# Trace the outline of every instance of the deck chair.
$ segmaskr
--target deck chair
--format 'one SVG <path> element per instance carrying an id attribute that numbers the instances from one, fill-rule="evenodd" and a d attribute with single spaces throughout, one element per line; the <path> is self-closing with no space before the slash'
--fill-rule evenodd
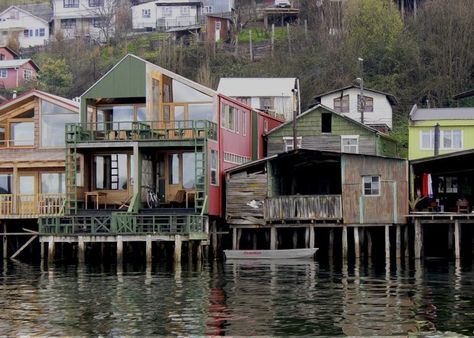
<path id="1" fill-rule="evenodd" d="M 172 207 L 181 207 L 185 205 L 186 199 L 186 191 L 184 190 L 178 190 L 173 200 L 170 200 L 170 203 Z"/>

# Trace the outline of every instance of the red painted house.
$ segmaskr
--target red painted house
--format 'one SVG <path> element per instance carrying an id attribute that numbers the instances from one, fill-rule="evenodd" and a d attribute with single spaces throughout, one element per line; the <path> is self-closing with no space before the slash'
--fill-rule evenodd
<path id="1" fill-rule="evenodd" d="M 37 77 L 38 67 L 31 59 L 20 59 L 18 54 L 8 47 L 0 47 L 0 88 L 5 89 L 11 89 L 19 87 L 30 81 L 35 81 Z"/>
<path id="2" fill-rule="evenodd" d="M 224 214 L 223 208 L 224 170 L 263 157 L 263 134 L 283 122 L 269 115 L 254 111 L 247 105 L 135 56 L 127 55 L 104 76 L 81 96 L 81 123 L 69 126 L 66 131 L 67 149 L 66 188 L 67 192 L 66 213 L 63 217 L 41 220 L 40 232 L 47 234 L 63 231 L 74 231 L 81 224 L 99 222 L 105 227 L 100 229 L 108 235 L 126 233 L 142 234 L 167 232 L 178 233 L 191 239 L 207 240 L 209 222 L 218 223 Z M 97 228 L 89 227 L 85 232 L 95 235 L 100 234 Z"/>

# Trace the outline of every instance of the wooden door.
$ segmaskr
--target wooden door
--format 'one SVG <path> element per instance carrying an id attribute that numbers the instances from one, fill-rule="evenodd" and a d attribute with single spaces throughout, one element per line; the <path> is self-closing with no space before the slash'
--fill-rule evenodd
<path id="1" fill-rule="evenodd" d="M 181 158 L 182 158 L 180 153 L 168 153 L 166 157 L 166 186 L 165 190 L 166 202 L 173 201 L 178 191 L 182 189 L 181 178 L 181 171 L 182 173 L 181 167 L 182 163 Z"/>

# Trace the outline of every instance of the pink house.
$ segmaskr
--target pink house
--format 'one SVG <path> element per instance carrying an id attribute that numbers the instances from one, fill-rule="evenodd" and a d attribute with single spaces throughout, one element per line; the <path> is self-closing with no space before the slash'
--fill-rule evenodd
<path id="1" fill-rule="evenodd" d="M 38 66 L 30 59 L 19 59 L 17 54 L 14 51 L 7 47 L 0 47 L 0 89 L 12 89 L 21 86 L 30 81 L 35 81 L 37 76 Z"/>

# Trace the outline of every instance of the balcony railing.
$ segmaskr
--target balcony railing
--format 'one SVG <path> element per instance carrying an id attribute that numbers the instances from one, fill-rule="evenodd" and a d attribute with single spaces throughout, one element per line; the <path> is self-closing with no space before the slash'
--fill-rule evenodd
<path id="1" fill-rule="evenodd" d="M 206 120 L 182 120 L 170 122 L 155 121 L 139 122 L 95 122 L 66 124 L 66 142 L 104 142 L 143 141 L 172 140 L 189 140 L 199 138 L 217 139 L 217 124 Z"/>
<path id="2" fill-rule="evenodd" d="M 80 215 L 57 217 L 39 218 L 39 231 L 41 234 L 58 235 L 104 235 L 133 234 L 137 235 L 144 234 L 179 234 L 202 233 L 206 232 L 207 216 L 197 215 L 164 215 L 136 214 L 124 212 L 118 212 L 108 215 Z"/>
<path id="3" fill-rule="evenodd" d="M 173 18 L 159 18 L 156 22 L 156 31 L 165 31 L 169 29 L 177 28 L 182 27 L 187 27 L 197 25 L 205 25 L 205 17 L 187 16 L 180 16 Z"/>
<path id="4" fill-rule="evenodd" d="M 273 198 L 267 198 L 263 205 L 264 215 L 265 221 L 308 221 L 312 220 L 316 221 L 329 220 L 338 220 L 342 219 L 342 206 L 341 195 L 294 195 L 292 196 L 280 196 Z"/>
<path id="5" fill-rule="evenodd" d="M 65 194 L 55 193 L 48 193 L 44 194 L 0 194 L 0 217 L 32 217 L 62 215 L 64 211 Z"/>

